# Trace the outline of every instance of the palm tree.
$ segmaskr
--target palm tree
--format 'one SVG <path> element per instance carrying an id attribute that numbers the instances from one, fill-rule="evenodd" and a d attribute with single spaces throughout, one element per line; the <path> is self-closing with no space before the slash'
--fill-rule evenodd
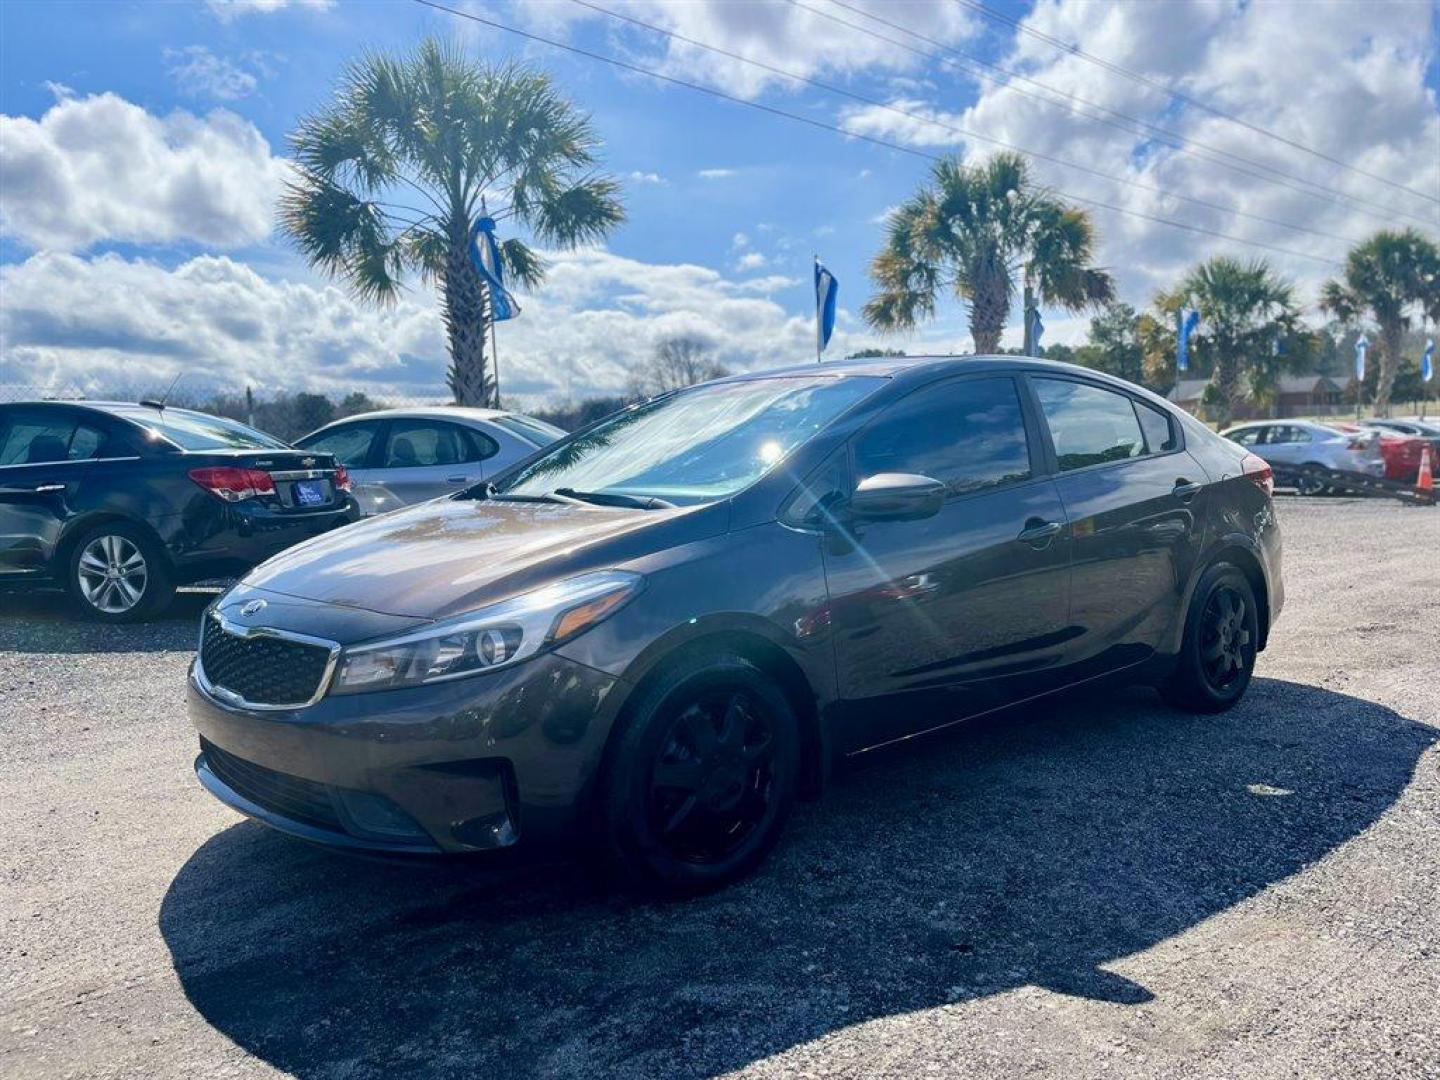
<path id="1" fill-rule="evenodd" d="M 491 300 L 469 256 L 470 229 L 486 206 L 497 221 L 512 219 L 541 244 L 568 247 L 601 239 L 624 218 L 616 181 L 596 172 L 598 138 L 589 119 L 556 91 L 547 75 L 515 65 L 496 67 L 471 61 L 455 46 L 427 39 L 408 55 L 368 54 L 345 69 L 331 104 L 303 118 L 290 140 L 298 175 L 281 198 L 281 224 L 314 266 L 345 282 L 358 298 L 387 306 L 396 300 L 408 271 L 439 287 L 450 355 L 449 384 L 457 404 L 484 405 L 495 399 L 495 383 L 485 355 Z M 535 251 L 519 238 L 501 244 L 501 263 L 508 279 L 533 289 L 544 279 L 544 265 Z"/>
<path id="2" fill-rule="evenodd" d="M 977 353 L 997 352 L 1019 283 L 1028 312 L 1037 302 L 1076 311 L 1110 302 L 1115 293 L 1110 274 L 1092 266 L 1094 231 L 1089 214 L 1066 205 L 1032 182 L 1024 156 L 1001 152 L 976 169 L 951 158 L 935 164 L 929 181 L 890 215 L 886 246 L 871 262 L 870 273 L 879 290 L 864 307 L 864 318 L 879 330 L 903 331 L 934 315 L 940 290 L 947 289 L 969 307 L 969 325 Z"/>
<path id="3" fill-rule="evenodd" d="M 1200 322 L 1192 339 L 1197 356 L 1212 363 L 1211 381 L 1204 398 L 1212 419 L 1226 425 L 1247 392 L 1273 380 L 1273 359 L 1278 344 L 1298 340 L 1302 330 L 1292 284 L 1276 275 L 1264 259 L 1245 262 L 1221 255 L 1194 267 L 1173 290 L 1158 295 L 1156 305 L 1172 325 L 1179 310 L 1188 307 L 1200 311 Z"/>
<path id="4" fill-rule="evenodd" d="M 1377 416 L 1389 416 L 1391 394 L 1400 363 L 1403 335 L 1410 325 L 1410 310 L 1417 305 L 1432 317 L 1440 312 L 1440 287 L 1437 282 L 1440 252 L 1435 243 L 1411 227 L 1402 231 L 1382 230 L 1349 251 L 1342 280 L 1329 280 L 1322 286 L 1320 306 L 1343 323 L 1352 325 L 1368 317 L 1379 327 L 1380 367 L 1374 406 Z"/>

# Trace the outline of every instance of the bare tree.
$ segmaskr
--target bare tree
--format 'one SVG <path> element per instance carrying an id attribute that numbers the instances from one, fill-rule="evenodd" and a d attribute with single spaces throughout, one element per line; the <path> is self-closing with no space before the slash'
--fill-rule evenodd
<path id="1" fill-rule="evenodd" d="M 630 377 L 629 388 L 632 396 L 649 397 L 728 375 L 729 371 L 714 358 L 715 343 L 701 335 L 684 334 L 668 337 L 658 342 L 650 359 Z"/>

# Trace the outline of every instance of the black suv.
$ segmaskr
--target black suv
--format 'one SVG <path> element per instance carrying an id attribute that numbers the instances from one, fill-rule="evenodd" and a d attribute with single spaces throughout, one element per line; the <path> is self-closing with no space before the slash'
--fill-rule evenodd
<path id="1" fill-rule="evenodd" d="M 303 452 L 240 423 L 183 409 L 110 402 L 35 402 L 0 405 L 0 585 L 35 584 L 66 587 L 82 611 L 103 621 L 127 621 L 159 613 L 171 599 L 176 585 L 244 571 L 286 547 L 359 517 L 346 472 L 330 455 Z"/>

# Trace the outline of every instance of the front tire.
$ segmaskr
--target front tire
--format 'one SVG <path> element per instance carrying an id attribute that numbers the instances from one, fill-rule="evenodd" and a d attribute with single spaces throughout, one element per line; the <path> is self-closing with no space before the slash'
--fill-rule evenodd
<path id="1" fill-rule="evenodd" d="M 1222 562 L 1209 567 L 1198 582 L 1187 611 L 1185 632 L 1175 670 L 1160 688 L 1162 697 L 1174 707 L 1194 712 L 1217 713 L 1233 707 L 1243 696 L 1252 677 L 1259 641 L 1258 609 L 1249 580 L 1237 566 Z"/>
<path id="2" fill-rule="evenodd" d="M 172 600 L 175 589 L 168 562 L 161 548 L 148 533 L 136 526 L 125 522 L 108 522 L 86 531 L 71 548 L 67 566 L 67 589 L 76 607 L 89 618 L 102 622 L 123 623 L 152 617 L 160 613 Z"/>
<path id="3" fill-rule="evenodd" d="M 688 895 L 710 891 L 738 879 L 756 866 L 776 843 L 793 804 L 799 771 L 800 742 L 797 718 L 785 695 L 762 671 L 741 656 L 696 657 L 681 662 L 640 695 L 614 748 L 603 790 L 603 808 L 608 854 L 627 882 L 648 891 Z"/>
<path id="4" fill-rule="evenodd" d="M 1322 495 L 1332 490 L 1333 486 L 1329 478 L 1330 470 L 1324 466 L 1317 463 L 1306 463 L 1296 477 L 1296 490 L 1299 495 L 1311 497 Z"/>

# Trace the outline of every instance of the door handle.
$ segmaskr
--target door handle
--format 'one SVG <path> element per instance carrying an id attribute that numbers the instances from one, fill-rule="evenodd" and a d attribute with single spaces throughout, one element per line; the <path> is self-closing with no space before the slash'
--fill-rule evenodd
<path id="1" fill-rule="evenodd" d="M 1057 535 L 1062 531 L 1063 526 L 1057 522 L 1045 522 L 1038 519 L 1031 519 L 1017 537 L 1017 541 L 1039 548 L 1043 548 Z"/>
<path id="2" fill-rule="evenodd" d="M 454 475 L 446 477 L 446 482 L 458 484 L 467 482 L 469 478 L 464 475 Z"/>
<path id="3" fill-rule="evenodd" d="M 1175 483 L 1171 493 L 1183 502 L 1189 502 L 1201 489 L 1201 485 L 1180 477 Z"/>
<path id="4" fill-rule="evenodd" d="M 33 489 L 37 493 L 43 494 L 61 492 L 65 490 L 66 485 L 62 483 L 49 483 L 39 485 Z"/>

